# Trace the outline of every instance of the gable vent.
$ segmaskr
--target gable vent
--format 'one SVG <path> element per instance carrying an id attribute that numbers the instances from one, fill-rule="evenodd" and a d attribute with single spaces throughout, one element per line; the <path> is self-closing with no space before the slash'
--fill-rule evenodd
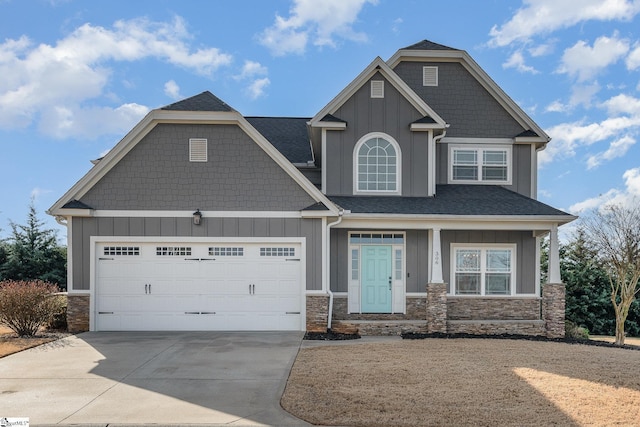
<path id="1" fill-rule="evenodd" d="M 384 98 L 384 81 L 378 81 L 372 80 L 371 83 L 371 98 Z"/>
<path id="2" fill-rule="evenodd" d="M 423 86 L 438 86 L 438 67 L 434 66 L 424 66 L 423 69 Z"/>
<path id="3" fill-rule="evenodd" d="M 190 162 L 207 162 L 208 159 L 207 154 L 207 139 L 201 138 L 190 138 L 189 141 L 189 158 Z"/>

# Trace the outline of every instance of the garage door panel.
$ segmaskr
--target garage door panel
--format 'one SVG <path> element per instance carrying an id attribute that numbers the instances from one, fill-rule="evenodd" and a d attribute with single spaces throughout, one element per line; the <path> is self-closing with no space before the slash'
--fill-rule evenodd
<path id="1" fill-rule="evenodd" d="M 96 317 L 98 330 L 300 330 L 303 325 L 300 313 L 303 302 L 303 280 L 300 261 L 286 261 L 291 252 L 273 250 L 278 245 L 266 245 L 269 256 L 261 254 L 262 245 L 254 243 L 226 245 L 196 244 L 191 243 L 163 245 L 145 243 L 125 244 L 109 244 L 114 255 L 102 261 L 103 250 L 98 243 L 96 267 Z M 133 255 L 117 248 L 139 248 L 139 254 Z M 191 252 L 189 256 L 171 255 L 188 247 Z M 287 244 L 288 248 L 295 247 L 295 253 L 299 254 L 299 244 Z M 215 246 L 218 255 L 211 255 Z"/>

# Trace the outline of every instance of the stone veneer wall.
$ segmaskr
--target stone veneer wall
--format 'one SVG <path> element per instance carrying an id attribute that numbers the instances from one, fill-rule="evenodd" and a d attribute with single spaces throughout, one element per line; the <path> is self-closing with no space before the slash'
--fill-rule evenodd
<path id="1" fill-rule="evenodd" d="M 87 294 L 67 294 L 67 323 L 69 332 L 75 333 L 88 331 L 90 327 L 90 322 L 89 318 L 90 310 L 90 296 Z"/>
<path id="2" fill-rule="evenodd" d="M 340 321 L 359 320 L 383 320 L 387 321 L 410 320 L 425 320 L 426 304 L 426 297 L 406 297 L 406 314 L 399 313 L 391 314 L 361 314 L 357 313 L 349 314 L 347 305 L 348 303 L 348 297 L 342 296 L 334 296 L 333 313 L 332 319 Z"/>
<path id="3" fill-rule="evenodd" d="M 447 312 L 449 320 L 541 320 L 541 298 L 520 298 L 506 297 L 502 298 L 466 297 L 449 297 L 447 300 Z"/>
<path id="4" fill-rule="evenodd" d="M 543 302 L 542 316 L 545 323 L 546 336 L 549 338 L 565 338 L 565 285 L 562 283 L 557 284 L 553 283 L 545 283 L 542 288 Z"/>
<path id="5" fill-rule="evenodd" d="M 541 320 L 521 320 L 517 321 L 513 320 L 475 320 L 471 321 L 451 321 L 447 322 L 447 332 L 453 334 L 493 335 L 516 335 L 541 336 L 545 336 L 545 322 Z"/>
<path id="6" fill-rule="evenodd" d="M 329 297 L 324 295 L 308 295 L 306 298 L 306 330 L 309 332 L 326 332 L 327 330 L 328 313 Z M 335 306 L 335 297 L 334 299 L 334 308 Z"/>
<path id="7" fill-rule="evenodd" d="M 444 283 L 430 283 L 426 285 L 427 295 L 427 305 L 426 309 L 427 331 L 429 333 L 448 333 L 447 324 L 448 313 L 447 294 L 447 285 Z"/>

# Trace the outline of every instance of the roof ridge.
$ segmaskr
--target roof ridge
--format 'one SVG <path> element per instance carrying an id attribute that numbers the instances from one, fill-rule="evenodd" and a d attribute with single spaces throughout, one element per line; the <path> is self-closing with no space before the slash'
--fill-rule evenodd
<path id="1" fill-rule="evenodd" d="M 401 50 L 460 50 L 455 48 L 444 45 L 430 41 L 431 40 L 424 39 L 414 44 L 400 49 Z"/>

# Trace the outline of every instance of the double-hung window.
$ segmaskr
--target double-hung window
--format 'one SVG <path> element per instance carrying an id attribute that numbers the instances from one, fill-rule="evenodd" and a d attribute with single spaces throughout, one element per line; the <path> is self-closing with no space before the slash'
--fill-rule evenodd
<path id="1" fill-rule="evenodd" d="M 452 293 L 456 295 L 512 295 L 515 291 L 515 245 L 497 245 L 483 246 L 453 245 L 452 251 L 453 258 L 452 263 Z"/>
<path id="2" fill-rule="evenodd" d="M 509 184 L 511 181 L 511 147 L 478 147 L 452 146 L 450 149 L 450 182 L 455 183 L 488 183 Z"/>

